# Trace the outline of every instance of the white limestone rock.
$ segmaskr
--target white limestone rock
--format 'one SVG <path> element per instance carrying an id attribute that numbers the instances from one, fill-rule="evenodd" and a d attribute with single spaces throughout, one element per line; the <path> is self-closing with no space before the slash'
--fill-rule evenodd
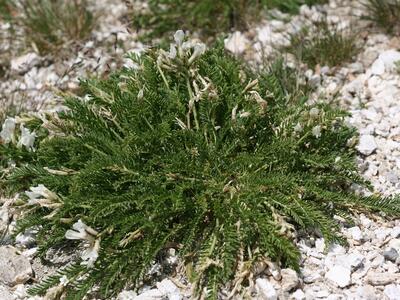
<path id="1" fill-rule="evenodd" d="M 298 286 L 299 284 L 299 279 L 296 271 L 295 271 L 291 269 L 282 269 L 281 272 L 282 279 L 281 284 L 282 289 L 284 292 L 288 292 L 292 290 Z"/>
<path id="2" fill-rule="evenodd" d="M 396 66 L 395 67 L 395 62 L 400 61 L 400 52 L 395 50 L 388 50 L 386 51 L 385 51 L 380 54 L 378 59 L 382 60 L 383 64 L 384 62 L 385 70 L 386 72 L 390 72 L 394 70 Z"/>
<path id="3" fill-rule="evenodd" d="M 182 296 L 179 289 L 172 281 L 168 279 L 161 280 L 163 281 L 157 283 L 157 287 L 164 295 L 168 297 L 169 300 L 181 300 L 182 298 Z"/>
<path id="4" fill-rule="evenodd" d="M 362 232 L 360 228 L 357 226 L 356 226 L 349 228 L 348 231 L 350 234 L 352 239 L 358 242 L 360 242 L 362 241 L 364 237 Z"/>
<path id="5" fill-rule="evenodd" d="M 8 289 L 4 286 L 3 287 L 0 283 L 0 299 L 3 300 L 14 300 L 14 297 L 13 296 Z"/>
<path id="6" fill-rule="evenodd" d="M 359 286 L 357 289 L 357 297 L 355 297 L 359 299 L 378 300 L 377 296 L 377 292 L 376 292 L 374 287 L 370 285 L 362 285 L 364 286 Z"/>
<path id="7" fill-rule="evenodd" d="M 343 288 L 349 286 L 351 283 L 351 273 L 350 269 L 342 266 L 340 265 L 336 265 L 338 266 L 333 266 L 325 275 L 325 277 L 339 287 Z"/>
<path id="8" fill-rule="evenodd" d="M 40 57 L 35 53 L 31 52 L 24 55 L 18 57 L 11 60 L 10 66 L 11 70 L 12 71 L 19 74 L 23 74 L 27 72 L 40 63 Z"/>
<path id="9" fill-rule="evenodd" d="M 11 246 L 2 246 L 0 249 L 0 282 L 6 285 L 13 286 L 28 281 L 33 276 L 33 272 L 29 260 L 24 256 L 19 254 L 17 249 Z"/>
<path id="10" fill-rule="evenodd" d="M 372 65 L 370 71 L 372 76 L 373 75 L 383 75 L 385 72 L 385 65 L 383 61 L 379 58 L 377 59 L 376 59 Z"/>
<path id="11" fill-rule="evenodd" d="M 159 290 L 157 289 L 150 289 L 133 298 L 133 300 L 161 300 L 164 298 L 164 294 Z M 129 297 L 128 300 L 130 300 Z"/>
<path id="12" fill-rule="evenodd" d="M 359 144 L 357 147 L 358 151 L 363 154 L 369 156 L 367 155 L 371 155 L 377 148 L 377 144 L 374 137 L 371 135 L 361 135 L 360 139 Z"/>
<path id="13" fill-rule="evenodd" d="M 385 285 L 384 293 L 386 297 L 390 300 L 399 300 L 400 298 L 400 285 L 398 284 L 391 284 L 386 286 Z"/>
<path id="14" fill-rule="evenodd" d="M 272 300 L 276 300 L 278 299 L 278 295 L 274 287 L 269 281 L 268 279 L 264 278 L 258 278 L 256 281 L 256 289 L 257 287 L 258 295 L 261 297 L 258 299 Z"/>
<path id="15" fill-rule="evenodd" d="M 241 32 L 237 31 L 232 34 L 226 39 L 224 41 L 225 48 L 234 54 L 241 54 L 248 48 L 249 42 L 247 38 L 241 33 Z"/>
<path id="16" fill-rule="evenodd" d="M 304 300 L 306 299 L 306 295 L 301 289 L 297 289 L 291 296 L 290 299 L 293 300 Z"/>
<path id="17" fill-rule="evenodd" d="M 130 290 L 128 291 L 123 291 L 119 293 L 116 300 L 134 300 L 137 296 L 137 295 L 134 291 L 130 291 Z"/>
<path id="18" fill-rule="evenodd" d="M 371 284 L 373 286 L 378 286 L 387 285 L 397 281 L 398 280 L 400 280 L 400 273 L 394 273 L 396 274 L 390 273 L 384 273 L 370 272 L 365 279 L 367 283 Z"/>

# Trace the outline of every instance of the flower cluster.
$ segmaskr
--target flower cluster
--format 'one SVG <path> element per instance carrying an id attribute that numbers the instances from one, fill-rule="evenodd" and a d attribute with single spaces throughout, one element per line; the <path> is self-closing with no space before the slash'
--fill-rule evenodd
<path id="1" fill-rule="evenodd" d="M 100 239 L 95 237 L 98 237 L 98 232 L 92 228 L 88 226 L 80 220 L 73 224 L 72 230 L 67 230 L 65 234 L 65 239 L 76 240 L 80 240 L 84 241 L 87 249 L 83 251 L 81 256 L 82 262 L 81 264 L 89 267 L 89 268 L 94 266 L 94 264 L 98 257 L 98 252 L 100 248 Z"/>
<path id="2" fill-rule="evenodd" d="M 199 57 L 206 51 L 206 47 L 204 43 L 199 42 L 195 42 L 191 40 L 185 41 L 185 34 L 182 30 L 178 30 L 174 35 L 174 39 L 175 43 L 171 43 L 169 52 L 163 51 L 165 50 L 160 50 L 160 54 L 157 61 L 158 65 L 163 67 L 167 69 L 171 69 L 171 64 L 173 60 L 178 59 L 186 63 L 190 66 Z"/>
<path id="3" fill-rule="evenodd" d="M 52 218 L 59 210 L 62 207 L 63 203 L 60 197 L 56 194 L 48 189 L 43 184 L 39 184 L 39 185 L 35 187 L 31 187 L 29 191 L 25 191 L 25 195 L 28 196 L 28 200 L 27 205 L 32 206 L 37 206 L 46 208 L 53 209 L 52 213 L 44 217 L 48 219 Z"/>
<path id="4" fill-rule="evenodd" d="M 21 148 L 23 146 L 29 151 L 34 151 L 34 143 L 37 136 L 35 132 L 31 132 L 28 128 L 25 128 L 21 120 L 15 118 L 7 117 L 2 126 L 2 129 L 0 133 L 0 137 L 4 144 L 8 144 L 11 143 L 15 144 L 16 140 L 16 125 L 20 122 L 20 131 L 19 140 L 16 146 Z"/>
<path id="5" fill-rule="evenodd" d="M 188 111 L 186 117 L 186 123 L 177 117 L 175 118 L 177 124 L 181 129 L 185 130 L 194 128 L 198 130 L 199 128 L 199 120 L 197 114 L 196 104 L 203 98 L 212 99 L 218 96 L 213 84 L 209 78 L 200 75 L 194 63 L 199 57 L 205 53 L 206 47 L 204 43 L 193 41 L 195 40 L 186 40 L 185 34 L 182 30 L 178 30 L 173 36 L 175 43 L 171 43 L 169 53 L 161 49 L 157 58 L 157 64 L 158 70 L 167 88 L 169 88 L 169 84 L 164 72 L 169 72 L 171 71 L 177 74 L 181 74 L 185 77 L 187 84 L 188 96 Z M 143 97 L 143 90 L 140 90 L 138 97 Z"/>
<path id="6" fill-rule="evenodd" d="M 304 122 L 297 122 L 293 127 L 294 133 L 296 134 L 300 134 L 304 131 L 306 127 L 311 129 L 311 135 L 318 139 L 322 136 L 322 132 L 323 128 L 324 127 L 319 124 L 324 113 L 323 111 L 316 107 L 312 107 L 308 112 L 304 113 L 305 120 L 302 121 Z"/>

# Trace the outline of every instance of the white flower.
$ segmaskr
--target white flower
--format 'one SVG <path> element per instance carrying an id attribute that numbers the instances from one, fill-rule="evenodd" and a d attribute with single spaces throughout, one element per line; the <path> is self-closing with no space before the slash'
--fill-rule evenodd
<path id="1" fill-rule="evenodd" d="M 66 275 L 63 275 L 59 280 L 61 285 L 63 286 L 67 286 L 67 285 L 69 282 L 69 280 Z"/>
<path id="2" fill-rule="evenodd" d="M 322 126 L 318 125 L 314 127 L 313 126 L 312 133 L 316 138 L 319 138 L 321 135 L 321 127 Z"/>
<path id="3" fill-rule="evenodd" d="M 232 120 L 235 121 L 236 121 L 236 117 L 238 106 L 239 105 L 234 105 L 236 106 L 232 109 L 231 116 Z"/>
<path id="4" fill-rule="evenodd" d="M 138 100 L 142 100 L 144 95 L 144 90 L 142 89 L 140 89 L 138 93 L 137 98 Z"/>
<path id="5" fill-rule="evenodd" d="M 175 59 L 177 55 L 177 53 L 176 46 L 174 44 L 170 44 L 170 50 L 168 54 L 168 57 L 171 59 Z"/>
<path id="6" fill-rule="evenodd" d="M 87 249 L 83 251 L 81 255 L 82 261 L 81 265 L 86 265 L 89 267 L 93 266 L 98 257 L 98 252 L 100 248 L 100 239 L 96 239 L 98 232 L 88 226 L 80 220 L 73 224 L 73 230 L 67 230 L 65 234 L 65 239 L 77 240 L 81 240 L 87 242 L 86 245 Z"/>
<path id="7" fill-rule="evenodd" d="M 190 41 L 183 42 L 182 47 L 183 50 L 186 51 L 190 50 L 193 46 L 194 46 L 192 41 L 188 40 Z"/>
<path id="8" fill-rule="evenodd" d="M 40 184 L 36 187 L 32 187 L 31 186 L 30 191 L 25 191 L 25 193 L 29 198 L 28 205 L 34 205 L 38 204 L 45 207 L 53 207 L 60 206 L 59 197 L 53 192 L 52 192 L 43 185 L 44 184 Z"/>
<path id="9" fill-rule="evenodd" d="M 182 45 L 185 35 L 183 30 L 178 30 L 174 35 L 174 39 L 176 43 L 178 46 L 178 47 L 182 46 Z"/>
<path id="10" fill-rule="evenodd" d="M 93 229 L 85 224 L 80 220 L 77 221 L 77 222 L 73 224 L 73 230 L 67 230 L 65 234 L 65 238 L 67 239 L 76 240 L 84 240 L 89 242 L 93 242 L 94 240 L 94 236 L 96 236 L 97 232 Z"/>
<path id="11" fill-rule="evenodd" d="M 31 192 L 27 191 L 26 193 L 30 199 L 35 198 L 37 198 L 41 196 L 45 198 L 56 198 L 57 196 L 43 185 L 44 184 L 40 184 L 36 187 L 32 187 L 30 188 Z"/>
<path id="12" fill-rule="evenodd" d="M 98 252 L 100 248 L 100 240 L 98 239 L 93 243 L 91 244 L 89 248 L 82 252 L 82 253 L 81 257 L 83 261 L 82 261 L 81 265 L 85 265 L 89 267 L 90 268 L 94 266 L 94 264 L 98 257 Z"/>
<path id="13" fill-rule="evenodd" d="M 303 126 L 299 123 L 297 123 L 295 127 L 294 125 L 294 131 L 298 133 L 302 132 L 303 130 Z"/>
<path id="14" fill-rule="evenodd" d="M 2 131 L 0 132 L 0 136 L 1 138 L 6 144 L 12 141 L 14 136 L 14 133 L 16 125 L 16 120 L 13 118 L 7 117 L 2 126 Z"/>
<path id="15" fill-rule="evenodd" d="M 251 114 L 252 113 L 248 112 L 243 111 L 239 113 L 239 117 L 241 118 L 245 118 L 250 116 Z"/>
<path id="16" fill-rule="evenodd" d="M 194 49 L 193 53 L 189 59 L 189 64 L 191 64 L 195 59 L 203 54 L 206 50 L 206 45 L 203 43 L 196 43 L 193 48 Z"/>
<path id="17" fill-rule="evenodd" d="M 320 110 L 318 108 L 314 107 L 310 110 L 309 115 L 310 113 L 310 117 L 315 118 L 317 118 L 320 112 Z"/>
<path id="18" fill-rule="evenodd" d="M 32 151 L 36 136 L 36 133 L 34 132 L 31 133 L 29 129 L 25 128 L 21 123 L 21 128 L 20 126 L 21 132 L 21 136 L 19 141 L 17 145 L 19 147 L 24 146 L 30 151 Z"/>

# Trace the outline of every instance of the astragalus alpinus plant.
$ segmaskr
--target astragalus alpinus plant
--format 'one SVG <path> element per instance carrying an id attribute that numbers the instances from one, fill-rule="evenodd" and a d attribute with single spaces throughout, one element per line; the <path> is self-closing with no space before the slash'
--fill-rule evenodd
<path id="1" fill-rule="evenodd" d="M 326 105 L 310 106 L 306 104 L 307 96 L 286 88 L 278 74 L 284 74 L 282 64 L 275 65 L 262 74 L 256 74 L 226 53 L 221 45 L 207 50 L 203 44 L 185 40 L 183 31 L 177 31 L 169 52 L 153 49 L 139 57 L 132 57 L 138 67 L 134 69 L 124 69 L 105 80 L 82 81 L 85 98 L 66 98 L 65 103 L 68 110 L 54 116 L 52 121 L 44 123 L 50 135 L 35 144 L 33 162 L 17 169 L 8 179 L 9 185 L 26 191 L 18 203 L 25 214 L 18 231 L 34 226 L 40 231 L 37 240 L 42 254 L 52 247 L 69 245 L 81 252 L 80 258 L 54 276 L 43 281 L 30 291 L 38 294 L 48 293 L 67 294 L 69 299 L 81 299 L 90 292 L 93 297 L 108 299 L 123 288 L 135 288 L 147 278 L 149 269 L 160 253 L 172 247 L 176 249 L 185 264 L 188 278 L 193 284 L 194 296 L 215 299 L 221 286 L 227 284 L 234 295 L 272 262 L 298 269 L 299 251 L 293 242 L 299 231 L 321 232 L 328 242 L 339 240 L 335 214 L 347 217 L 358 211 L 383 211 L 389 215 L 400 214 L 399 202 L 395 198 L 359 197 L 346 188 L 352 183 L 365 184 L 356 171 L 354 144 L 355 132 L 343 123 L 346 113 Z"/>

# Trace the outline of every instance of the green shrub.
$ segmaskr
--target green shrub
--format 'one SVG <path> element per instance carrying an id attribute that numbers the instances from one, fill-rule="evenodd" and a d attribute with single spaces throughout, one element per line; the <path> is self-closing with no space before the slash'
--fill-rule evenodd
<path id="1" fill-rule="evenodd" d="M 290 53 L 294 54 L 297 59 L 302 62 L 307 64 L 310 68 L 314 68 L 318 64 L 322 66 L 327 65 L 331 67 L 339 66 L 346 62 L 350 61 L 354 56 L 358 54 L 361 48 L 357 43 L 356 35 L 346 32 L 335 27 L 329 26 L 325 20 L 323 20 L 313 24 L 313 26 L 304 28 L 297 33 L 290 36 L 291 45 L 286 50 Z"/>
<path id="2" fill-rule="evenodd" d="M 93 15 L 87 8 L 88 5 L 86 0 L 18 0 L 6 3 L 12 15 L 8 14 L 8 17 L 14 27 L 18 26 L 22 28 L 24 32 L 24 37 L 28 45 L 33 45 L 37 50 L 43 54 L 55 51 L 63 45 L 67 44 L 87 38 L 90 34 L 95 22 Z"/>
<path id="3" fill-rule="evenodd" d="M 28 191 L 18 202 L 25 214 L 18 227 L 19 232 L 34 226 L 40 229 L 37 241 L 42 255 L 49 248 L 69 245 L 84 250 L 78 260 L 32 289 L 32 293 L 44 294 L 49 287 L 56 286 L 51 292 L 68 293 L 70 299 L 82 299 L 85 294 L 92 293 L 93 297 L 108 299 L 123 288 L 134 288 L 148 278 L 147 271 L 160 253 L 171 247 L 176 248 L 184 261 L 189 278 L 193 283 L 198 296 L 204 293 L 211 299 L 216 299 L 219 288 L 231 280 L 244 283 L 255 271 L 254 267 L 270 260 L 298 269 L 299 251 L 293 242 L 298 231 L 321 232 L 328 242 L 339 241 L 338 226 L 332 217 L 336 214 L 349 218 L 353 212 L 378 210 L 394 216 L 400 213 L 399 201 L 395 198 L 359 197 L 346 188 L 351 184 L 367 184 L 357 173 L 354 148 L 348 143 L 356 138 L 355 130 L 347 127 L 342 120 L 349 114 L 324 104 L 313 106 L 306 105 L 307 95 L 296 90 L 296 84 L 288 83 L 282 63 L 275 64 L 267 71 L 258 75 L 224 52 L 222 44 L 204 52 L 204 45 L 183 41 L 183 31 L 175 34 L 177 49 L 173 44 L 169 52 L 153 49 L 139 57 L 132 57 L 138 69 L 124 69 L 105 80 L 87 80 L 82 82 L 86 97 L 64 99 L 68 110 L 43 123 L 49 137 L 36 141 L 31 163 L 19 167 L 8 178 L 8 184 L 16 191 Z M 1 149 L 15 147 L 11 142 Z"/>
<path id="4" fill-rule="evenodd" d="M 245 29 L 250 22 L 254 23 L 267 9 L 277 8 L 285 12 L 296 13 L 301 4 L 305 4 L 309 5 L 327 3 L 327 0 L 222 0 L 218 1 L 208 0 L 152 0 L 147 1 L 148 9 L 143 11 L 135 11 L 134 16 L 134 26 L 147 30 L 147 37 L 160 36 L 169 33 L 177 28 L 198 32 L 204 36 L 215 36 L 220 33 L 229 31 L 233 29 Z"/>
<path id="5" fill-rule="evenodd" d="M 377 25 L 381 27 L 389 33 L 400 34 L 400 0 L 367 0 L 364 5 L 367 13 L 367 19 L 374 21 Z"/>

